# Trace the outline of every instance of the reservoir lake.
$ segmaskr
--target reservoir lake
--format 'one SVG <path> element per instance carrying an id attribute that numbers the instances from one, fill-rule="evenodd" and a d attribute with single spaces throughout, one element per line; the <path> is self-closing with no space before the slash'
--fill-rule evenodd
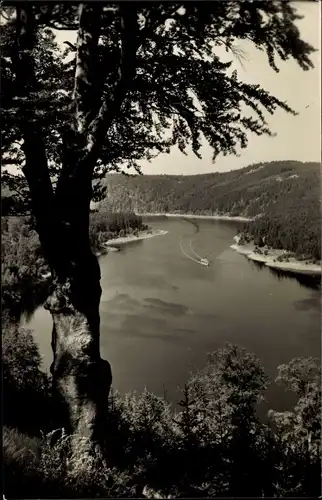
<path id="1" fill-rule="evenodd" d="M 240 223 L 234 221 L 167 219 L 147 219 L 150 227 L 169 231 L 164 235 L 123 245 L 120 252 L 100 256 L 102 294 L 100 310 L 101 318 L 101 355 L 111 363 L 113 375 L 113 388 L 123 394 L 129 391 L 141 392 L 145 389 L 165 397 L 175 405 L 181 398 L 180 391 L 192 371 L 202 368 L 206 362 L 206 353 L 223 346 L 227 342 L 235 343 L 253 352 L 260 358 L 269 377 L 273 380 L 277 374 L 277 366 L 299 356 L 321 356 L 321 305 L 320 290 L 300 283 L 294 278 L 279 276 L 269 269 L 250 261 L 230 248 Z M 28 321 L 22 320 L 33 332 L 43 358 L 43 368 L 48 370 L 52 360 L 51 343 L 52 320 L 50 314 L 40 306 Z M 289 407 L 293 400 L 289 393 L 271 383 L 266 393 L 266 399 L 259 411 L 264 415 L 270 407 L 280 411 Z M 196 257 L 192 252 L 210 261 L 210 267 L 200 265 L 186 256 Z"/>

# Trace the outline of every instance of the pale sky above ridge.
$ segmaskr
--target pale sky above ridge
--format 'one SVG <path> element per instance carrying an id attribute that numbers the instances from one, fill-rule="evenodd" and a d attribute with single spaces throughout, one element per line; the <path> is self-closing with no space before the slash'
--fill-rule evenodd
<path id="1" fill-rule="evenodd" d="M 218 157 L 215 164 L 212 163 L 212 152 L 210 147 L 205 143 L 202 152 L 203 159 L 199 160 L 192 152 L 185 156 L 175 149 L 168 155 L 161 155 L 150 163 L 145 161 L 141 162 L 143 173 L 148 174 L 193 174 L 220 171 L 224 172 L 230 170 L 244 167 L 252 163 L 280 160 L 320 161 L 321 157 L 321 30 L 320 26 L 321 14 L 321 2 L 297 1 L 296 5 L 299 13 L 305 17 L 298 22 L 302 38 L 318 49 L 312 57 L 315 68 L 305 72 L 293 61 L 277 63 L 281 72 L 276 73 L 269 67 L 266 54 L 255 49 L 250 43 L 242 42 L 238 45 L 246 54 L 246 60 L 242 60 L 242 65 L 233 55 L 228 54 L 228 59 L 233 61 L 233 65 L 237 69 L 239 78 L 248 83 L 258 83 L 265 89 L 280 99 L 285 101 L 298 112 L 298 116 L 291 115 L 281 110 L 277 111 L 274 116 L 268 116 L 268 122 L 272 131 L 277 133 L 277 137 L 259 137 L 251 135 L 247 149 L 241 151 L 241 156 Z M 73 38 L 74 33 L 58 32 L 57 40 L 62 41 Z M 227 56 L 223 51 L 223 58 Z"/>

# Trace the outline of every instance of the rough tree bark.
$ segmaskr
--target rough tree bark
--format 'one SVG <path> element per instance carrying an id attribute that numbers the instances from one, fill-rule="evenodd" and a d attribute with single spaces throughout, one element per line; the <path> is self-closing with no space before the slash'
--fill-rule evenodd
<path id="1" fill-rule="evenodd" d="M 137 25 L 136 12 L 128 6 L 120 8 L 120 20 L 123 30 L 122 49 L 120 55 L 118 78 L 109 96 L 104 100 L 99 101 L 98 109 L 93 109 L 95 87 L 95 75 L 96 53 L 101 25 L 102 3 L 80 4 L 75 81 L 70 117 L 63 140 L 62 166 L 55 192 L 52 187 L 41 129 L 38 123 L 36 112 L 31 106 L 22 110 L 24 121 L 23 129 L 25 161 L 23 171 L 29 185 L 38 234 L 50 266 L 53 279 L 51 290 L 45 306 L 51 313 L 53 320 L 52 340 L 53 360 L 51 367 L 56 425 L 63 427 L 76 438 L 80 436 L 89 438 L 87 442 L 93 444 L 102 443 L 102 428 L 106 421 L 108 397 L 112 379 L 110 364 L 100 357 L 100 326 L 99 307 L 101 294 L 99 265 L 97 259 L 90 250 L 89 237 L 89 213 L 92 189 L 92 176 L 106 132 L 120 108 L 133 74 L 136 46 L 134 37 Z M 14 59 L 17 86 L 21 96 L 28 97 L 37 92 L 33 51 L 36 41 L 36 26 L 32 5 L 26 3 L 17 7 L 17 44 Z M 77 439 L 72 442 L 76 451 Z"/>

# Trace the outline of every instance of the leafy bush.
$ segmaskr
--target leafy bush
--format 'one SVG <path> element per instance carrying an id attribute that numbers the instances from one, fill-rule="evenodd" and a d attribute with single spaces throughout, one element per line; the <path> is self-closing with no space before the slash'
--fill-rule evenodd
<path id="1" fill-rule="evenodd" d="M 42 275 L 50 271 L 42 254 L 39 238 L 34 228 L 34 221 L 29 217 L 3 217 L 2 222 L 1 262 L 2 264 L 2 308 L 18 320 L 23 310 L 31 310 L 40 303 L 44 299 L 49 280 L 44 285 Z"/>
<path id="2" fill-rule="evenodd" d="M 255 355 L 237 346 L 229 344 L 208 355 L 206 367 L 190 377 L 182 392 L 181 411 L 175 411 L 164 399 L 145 391 L 141 394 L 129 393 L 122 399 L 118 393 L 111 393 L 109 400 L 109 415 L 106 425 L 106 451 L 92 453 L 88 440 L 65 435 L 61 429 L 39 433 L 43 420 L 39 419 L 48 397 L 48 381 L 40 369 L 40 358 L 30 331 L 12 325 L 4 329 L 4 376 L 5 416 L 4 449 L 5 495 L 10 498 L 58 498 L 119 497 L 132 498 L 157 491 L 160 497 L 270 496 L 314 496 L 320 494 L 321 411 L 320 367 L 314 358 L 299 358 L 279 367 L 277 381 L 297 394 L 298 400 L 292 411 L 278 413 L 271 410 L 269 423 L 265 424 L 258 419 L 256 411 L 258 403 L 263 400 L 268 381 L 261 362 Z M 10 405 L 10 399 L 15 392 L 14 400 L 23 418 L 18 419 Z M 71 455 L 69 444 L 72 439 L 78 439 L 75 455 Z M 35 433 L 38 428 L 38 437 L 28 437 Z"/>
<path id="3" fill-rule="evenodd" d="M 35 438 L 31 438 L 15 429 L 8 427 L 3 427 L 3 464 L 4 492 L 7 497 L 12 498 L 29 498 L 37 495 L 32 495 L 32 491 L 35 491 L 41 482 L 36 473 L 39 462 L 39 447 L 40 443 Z"/>
<path id="4" fill-rule="evenodd" d="M 130 476 L 114 467 L 110 467 L 100 454 L 92 455 L 84 451 L 87 447 L 86 439 L 80 438 L 77 448 L 77 455 L 71 455 L 69 449 L 69 442 L 74 436 L 66 436 L 63 432 L 59 439 L 53 442 L 53 432 L 43 435 L 42 439 L 37 442 L 13 429 L 5 428 L 3 449 L 4 455 L 5 491 L 9 498 L 55 498 L 59 497 L 72 498 L 111 497 L 133 498 L 133 488 L 130 484 Z"/>
<path id="5" fill-rule="evenodd" d="M 269 416 L 275 428 L 275 442 L 277 451 L 276 458 L 276 468 L 279 472 L 275 486 L 276 491 L 288 496 L 321 496 L 321 484 L 320 480 L 321 472 L 321 366 L 316 358 L 295 358 L 289 364 L 279 366 L 276 382 L 282 384 L 298 396 L 298 401 L 292 411 L 278 412 L 270 411 Z"/>
<path id="6" fill-rule="evenodd" d="M 187 385 L 184 404 L 186 410 L 180 414 L 181 427 L 184 438 L 193 444 L 189 458 L 193 460 L 193 470 L 190 475 L 199 486 L 205 481 L 208 485 L 208 493 L 212 495 L 259 494 L 259 486 L 255 483 L 267 473 L 264 468 L 260 442 L 263 438 L 264 429 L 256 415 L 256 404 L 262 400 L 267 383 L 267 379 L 260 361 L 252 354 L 234 345 L 227 344 L 227 346 L 208 355 L 208 362 L 206 368 L 190 378 Z M 222 481 L 220 471 L 225 472 L 225 481 Z M 196 448 L 200 450 L 198 454 L 194 453 Z"/>
<path id="7" fill-rule="evenodd" d="M 50 425 L 50 381 L 47 375 L 40 370 L 41 359 L 31 331 L 27 329 L 21 328 L 16 324 L 10 322 L 5 318 L 2 324 L 2 355 L 3 377 L 3 416 L 4 424 L 15 427 L 24 432 L 29 432 L 39 435 L 40 430 L 46 430 Z"/>

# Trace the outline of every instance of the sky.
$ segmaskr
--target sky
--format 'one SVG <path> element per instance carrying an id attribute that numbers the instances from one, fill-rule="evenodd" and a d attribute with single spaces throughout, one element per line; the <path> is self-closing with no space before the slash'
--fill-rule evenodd
<path id="1" fill-rule="evenodd" d="M 294 116 L 289 114 L 282 110 L 278 110 L 273 116 L 268 116 L 267 121 L 272 132 L 277 133 L 276 137 L 259 137 L 251 134 L 247 149 L 241 151 L 241 156 L 219 156 L 213 164 L 212 159 L 212 149 L 205 143 L 201 151 L 202 157 L 200 161 L 191 151 L 186 157 L 175 147 L 170 154 L 160 155 L 151 162 L 142 161 L 141 166 L 144 174 L 190 174 L 207 173 L 216 171 L 223 172 L 244 167 L 250 164 L 267 161 L 280 160 L 321 161 L 321 30 L 320 26 L 321 12 L 321 2 L 297 1 L 296 6 L 299 14 L 304 15 L 303 19 L 297 22 L 303 39 L 319 50 L 311 56 L 315 68 L 309 71 L 303 71 L 295 61 L 279 62 L 278 66 L 281 72 L 275 73 L 269 66 L 266 54 L 255 49 L 251 43 L 243 42 L 238 45 L 244 52 L 246 57 L 242 60 L 242 64 L 232 55 L 228 56 L 238 73 L 240 79 L 248 83 L 256 83 L 283 101 L 287 102 L 300 115 Z M 63 41 L 70 38 L 71 33 L 59 32 L 58 40 Z M 222 53 L 227 60 L 226 53 Z"/>

